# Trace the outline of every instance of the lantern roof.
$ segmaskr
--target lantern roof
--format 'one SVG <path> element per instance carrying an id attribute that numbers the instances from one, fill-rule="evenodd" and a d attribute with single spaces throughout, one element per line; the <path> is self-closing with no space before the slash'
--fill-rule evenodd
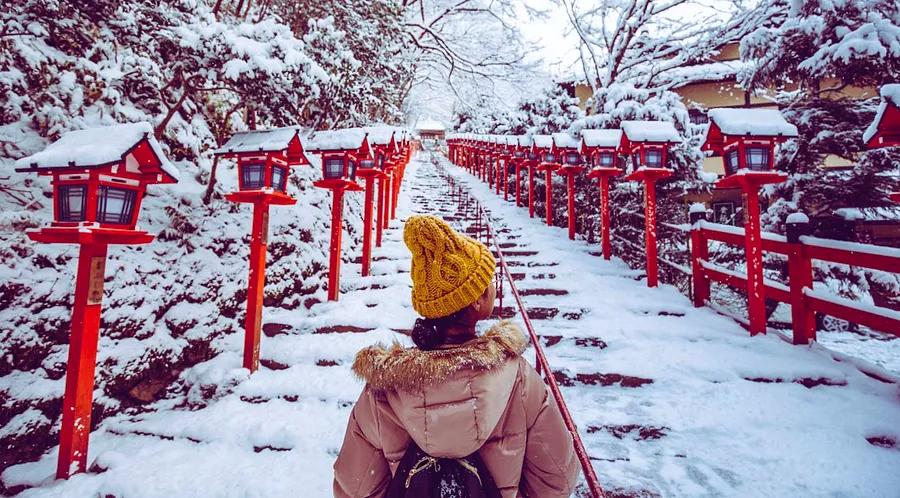
<path id="1" fill-rule="evenodd" d="M 580 142 L 567 133 L 561 132 L 563 133 L 554 133 L 552 136 L 553 143 L 556 148 L 565 149 L 578 149 L 580 146 Z"/>
<path id="2" fill-rule="evenodd" d="M 141 174 L 154 175 L 164 174 L 157 183 L 176 183 L 180 176 L 179 171 L 164 155 L 160 146 L 154 135 L 153 127 L 147 122 L 137 122 L 71 131 L 64 134 L 42 151 L 16 161 L 15 165 L 16 171 L 59 172 L 73 169 L 84 169 L 116 166 L 124 162 L 126 171 L 136 167 Z"/>
<path id="3" fill-rule="evenodd" d="M 398 135 L 402 136 L 402 132 L 400 129 L 387 125 L 377 125 L 373 126 L 367 127 L 365 129 L 368 133 L 368 140 L 370 145 L 392 145 L 396 146 L 397 137 Z"/>
<path id="4" fill-rule="evenodd" d="M 511 147 L 515 147 L 520 146 L 519 136 L 515 135 L 508 135 L 504 136 L 504 144 Z"/>
<path id="5" fill-rule="evenodd" d="M 681 141 L 679 134 L 671 122 L 664 121 L 629 120 L 621 122 L 621 128 L 627 140 L 631 142 L 677 143 Z"/>
<path id="6" fill-rule="evenodd" d="M 621 144 L 622 136 L 622 130 L 618 129 L 583 129 L 581 133 L 582 142 L 585 147 L 593 147 L 616 148 Z"/>
<path id="7" fill-rule="evenodd" d="M 299 141 L 300 128 L 295 126 L 280 128 L 261 130 L 252 130 L 237 132 L 232 135 L 227 142 L 214 151 L 214 155 L 221 155 L 256 152 L 279 152 L 287 150 L 295 138 Z"/>
<path id="8" fill-rule="evenodd" d="M 315 132 L 305 140 L 306 150 L 310 152 L 317 152 L 358 151 L 365 155 L 369 153 L 368 132 L 363 128 L 347 128 L 345 129 L 329 130 L 319 131 Z"/>
<path id="9" fill-rule="evenodd" d="M 893 134 L 897 134 L 897 129 L 900 129 L 900 83 L 882 85 L 880 90 L 881 102 L 877 110 L 876 115 L 873 121 L 863 133 L 863 141 L 870 147 L 879 146 L 873 140 L 880 131 L 883 132 L 889 129 L 893 129 Z"/>
<path id="10" fill-rule="evenodd" d="M 532 144 L 532 136 L 530 135 L 525 134 L 521 135 L 517 135 L 519 146 L 524 147 L 530 147 Z"/>
<path id="11" fill-rule="evenodd" d="M 797 127 L 787 121 L 778 109 L 752 108 L 717 108 L 709 110 L 708 114 L 710 122 L 710 129 L 714 126 L 724 135 L 770 137 L 796 137 L 798 133 Z"/>
<path id="12" fill-rule="evenodd" d="M 548 149 L 553 146 L 553 135 L 532 135 L 532 143 L 534 147 L 540 148 L 544 148 Z"/>

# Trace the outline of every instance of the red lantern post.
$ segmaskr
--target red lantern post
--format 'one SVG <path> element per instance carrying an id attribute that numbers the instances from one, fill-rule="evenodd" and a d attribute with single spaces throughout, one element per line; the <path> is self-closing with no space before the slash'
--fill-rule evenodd
<path id="1" fill-rule="evenodd" d="M 721 108 L 709 110 L 710 123 L 703 148 L 723 156 L 726 176 L 715 184 L 717 188 L 741 188 L 746 203 L 745 220 L 745 249 L 747 264 L 747 288 L 750 331 L 752 335 L 766 332 L 765 303 L 763 273 L 759 190 L 762 185 L 783 182 L 787 177 L 786 173 L 775 171 L 775 146 L 788 138 L 797 136 L 797 128 L 786 121 L 777 109 L 749 109 Z"/>
<path id="2" fill-rule="evenodd" d="M 656 223 L 656 194 L 655 185 L 658 180 L 671 176 L 673 171 L 665 167 L 667 163 L 669 146 L 680 139 L 673 125 L 669 122 L 651 121 L 623 121 L 621 125 L 623 130 L 622 151 L 630 157 L 629 163 L 631 172 L 625 179 L 629 181 L 640 181 L 644 183 L 645 191 L 645 239 L 647 263 L 647 287 L 658 287 L 658 269 Z"/>
<path id="3" fill-rule="evenodd" d="M 297 128 L 290 127 L 277 129 L 236 133 L 221 147 L 213 153 L 218 157 L 231 157 L 237 160 L 239 190 L 228 194 L 224 197 L 231 202 L 253 204 L 253 211 L 251 233 L 247 303 L 243 357 L 243 367 L 253 372 L 258 369 L 263 297 L 265 284 L 269 209 L 270 205 L 293 205 L 297 201 L 286 193 L 288 176 L 290 167 L 310 164 L 304 155 Z"/>
<path id="4" fill-rule="evenodd" d="M 581 135 L 582 139 L 581 146 L 582 155 L 587 158 L 592 167 L 587 177 L 599 180 L 598 184 L 600 192 L 601 233 L 601 245 L 603 258 L 609 260 L 611 256 L 609 195 L 609 186 L 610 178 L 620 175 L 622 171 L 617 165 L 619 154 L 619 150 L 622 140 L 622 131 L 615 129 L 602 130 L 582 130 Z"/>
<path id="5" fill-rule="evenodd" d="M 516 207 L 521 207 L 521 175 L 522 169 L 526 164 L 526 160 L 528 149 L 531 144 L 531 140 L 529 136 L 525 135 L 521 135 L 514 137 L 516 144 L 512 152 L 513 158 L 513 162 L 515 170 L 515 201 Z"/>
<path id="6" fill-rule="evenodd" d="M 553 151 L 553 139 L 552 135 L 533 135 L 533 149 L 539 156 L 541 161 L 537 166 L 537 170 L 544 172 L 545 178 L 545 217 L 547 226 L 553 226 L 553 199 L 552 176 L 553 172 L 559 168 L 558 159 Z"/>
<path id="7" fill-rule="evenodd" d="M 885 147 L 900 147 L 900 84 L 895 83 L 882 86 L 880 90 L 881 101 L 873 121 L 863 133 L 863 140 L 870 149 Z M 891 201 L 900 203 L 900 191 L 895 191 L 888 195 Z"/>
<path id="8" fill-rule="evenodd" d="M 365 190 L 363 238 L 362 276 L 369 276 L 371 269 L 371 240 L 373 203 L 377 212 L 375 223 L 375 247 L 381 247 L 385 212 L 384 207 L 385 169 L 388 158 L 397 152 L 396 129 L 386 126 L 368 127 L 368 140 L 373 151 L 374 159 L 365 159 L 360 162 L 359 176 L 365 179 Z M 377 180 L 377 203 L 375 194 Z"/>
<path id="9" fill-rule="evenodd" d="M 554 144 L 553 151 L 558 160 L 562 165 L 557 172 L 565 177 L 567 189 L 568 238 L 574 241 L 576 232 L 575 201 L 575 187 L 574 189 L 575 176 L 582 173 L 584 169 L 582 158 L 580 151 L 580 142 L 566 133 L 556 133 L 552 135 Z"/>
<path id="10" fill-rule="evenodd" d="M 141 202 L 148 184 L 176 183 L 179 173 L 164 156 L 149 123 L 136 123 L 69 132 L 41 152 L 16 161 L 16 170 L 52 177 L 53 197 L 53 221 L 49 227 L 27 232 L 28 238 L 39 243 L 76 244 L 80 245 L 71 323 L 57 470 L 57 478 L 64 479 L 86 470 L 91 422 L 92 399 L 108 246 L 114 244 L 145 244 L 151 242 L 155 236 L 136 228 Z"/>
<path id="11" fill-rule="evenodd" d="M 315 182 L 313 186 L 331 190 L 333 195 L 328 280 L 328 300 L 337 301 L 339 297 L 343 214 L 343 200 L 345 191 L 363 191 L 357 182 L 357 169 L 360 161 L 370 158 L 370 148 L 365 130 L 358 128 L 315 132 L 311 137 L 307 150 L 321 155 L 323 179 Z"/>

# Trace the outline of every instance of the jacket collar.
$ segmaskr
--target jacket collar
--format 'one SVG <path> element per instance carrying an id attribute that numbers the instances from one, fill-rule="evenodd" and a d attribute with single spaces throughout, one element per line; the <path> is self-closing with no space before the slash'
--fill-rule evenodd
<path id="1" fill-rule="evenodd" d="M 353 366 L 354 373 L 369 384 L 373 389 L 381 391 L 395 389 L 413 392 L 439 384 L 460 371 L 465 370 L 487 371 L 498 367 L 508 359 L 517 357 L 523 353 L 528 343 L 522 331 L 512 321 L 504 320 L 494 325 L 482 335 L 463 344 L 451 348 L 427 351 L 416 348 L 405 348 L 396 342 L 388 348 L 380 344 L 365 348 L 357 354 Z"/>

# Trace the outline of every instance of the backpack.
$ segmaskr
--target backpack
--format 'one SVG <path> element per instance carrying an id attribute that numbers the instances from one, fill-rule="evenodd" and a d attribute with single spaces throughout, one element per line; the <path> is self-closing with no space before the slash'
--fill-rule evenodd
<path id="1" fill-rule="evenodd" d="M 385 498 L 502 498 L 499 491 L 483 461 L 477 452 L 463 458 L 436 458 L 426 454 L 414 441 L 410 443 L 391 481 Z"/>

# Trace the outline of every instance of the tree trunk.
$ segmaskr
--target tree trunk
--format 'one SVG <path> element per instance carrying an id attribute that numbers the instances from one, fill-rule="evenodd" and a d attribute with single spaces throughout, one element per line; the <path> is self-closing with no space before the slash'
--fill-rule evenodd
<path id="1" fill-rule="evenodd" d="M 161 139 L 169 122 L 187 98 L 189 94 L 189 90 L 185 88 L 180 98 L 167 112 L 163 119 L 154 129 L 154 135 L 157 140 Z"/>
<path id="2" fill-rule="evenodd" d="M 238 4 L 234 10 L 234 12 L 233 12 L 235 16 L 239 16 L 243 8 L 244 2 L 244 0 L 239 0 Z"/>
<path id="3" fill-rule="evenodd" d="M 211 202 L 212 195 L 213 195 L 216 182 L 216 176 L 219 156 L 214 156 L 213 162 L 210 173 L 210 177 L 203 198 L 203 203 L 207 205 Z"/>
<path id="4" fill-rule="evenodd" d="M 221 7 L 222 1 L 223 0 L 216 0 L 216 2 L 214 6 L 212 11 L 213 15 L 217 15 Z"/>

